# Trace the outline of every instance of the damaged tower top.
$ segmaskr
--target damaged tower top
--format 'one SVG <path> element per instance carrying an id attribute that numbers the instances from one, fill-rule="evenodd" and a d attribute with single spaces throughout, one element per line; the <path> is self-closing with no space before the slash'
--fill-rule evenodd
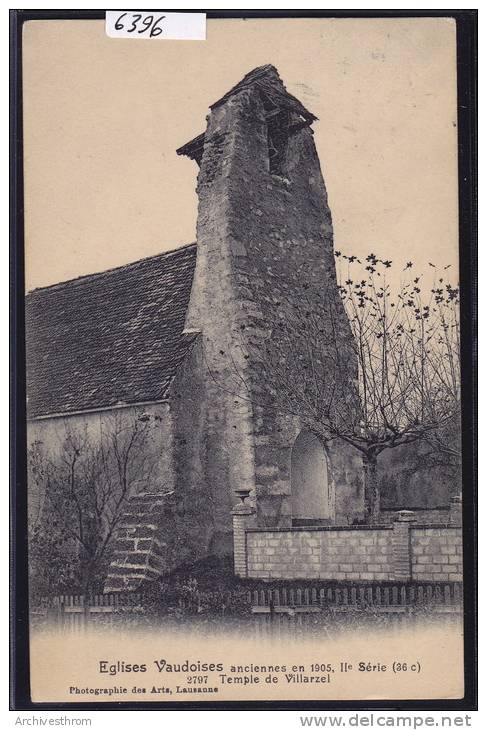
<path id="1" fill-rule="evenodd" d="M 253 88 L 258 90 L 269 126 L 269 136 L 275 150 L 274 157 L 278 158 L 283 137 L 305 126 L 309 126 L 318 118 L 303 106 L 299 100 L 287 91 L 274 65 L 266 64 L 247 73 L 241 81 L 233 87 L 217 101 L 210 105 L 210 109 L 214 110 L 242 91 Z M 200 165 L 205 141 L 205 133 L 202 133 L 178 149 L 176 154 L 188 156 Z"/>

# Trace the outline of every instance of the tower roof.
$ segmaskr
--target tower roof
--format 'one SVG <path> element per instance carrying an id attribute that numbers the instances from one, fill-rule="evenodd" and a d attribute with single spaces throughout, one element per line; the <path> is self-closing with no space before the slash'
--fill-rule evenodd
<path id="1" fill-rule="evenodd" d="M 233 87 L 222 97 L 210 106 L 211 109 L 216 108 L 232 96 L 244 89 L 254 86 L 260 90 L 265 100 L 269 106 L 282 107 L 287 108 L 303 117 L 310 124 L 318 118 L 315 115 L 306 109 L 298 99 L 288 92 L 281 79 L 276 68 L 270 64 L 265 65 L 254 69 L 245 75 L 242 80 Z"/>
<path id="2" fill-rule="evenodd" d="M 313 113 L 306 109 L 298 99 L 288 92 L 280 77 L 276 68 L 271 63 L 256 68 L 248 73 L 220 99 L 210 105 L 210 110 L 216 108 L 241 91 L 253 87 L 258 89 L 263 100 L 265 112 L 272 116 L 279 110 L 286 110 L 292 112 L 302 120 L 303 125 L 311 125 L 317 118 Z M 204 132 L 178 149 L 176 154 L 187 156 L 199 162 L 201 158 L 205 137 Z"/>

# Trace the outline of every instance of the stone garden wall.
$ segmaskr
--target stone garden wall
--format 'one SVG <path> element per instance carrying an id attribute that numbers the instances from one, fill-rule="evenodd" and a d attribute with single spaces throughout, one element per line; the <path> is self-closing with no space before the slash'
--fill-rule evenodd
<path id="1" fill-rule="evenodd" d="M 334 526 L 278 529 L 264 529 L 253 526 L 253 509 L 244 504 L 234 508 L 235 573 L 241 577 L 264 580 L 300 579 L 350 581 L 462 581 L 462 535 L 461 526 L 452 522 L 433 525 L 416 524 L 414 512 L 399 511 L 393 524 L 377 526 Z"/>

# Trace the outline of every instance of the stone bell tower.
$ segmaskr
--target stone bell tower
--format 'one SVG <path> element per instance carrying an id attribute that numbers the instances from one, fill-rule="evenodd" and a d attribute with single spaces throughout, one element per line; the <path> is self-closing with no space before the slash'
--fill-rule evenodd
<path id="1" fill-rule="evenodd" d="M 268 65 L 250 71 L 240 82 L 210 107 L 206 131 L 177 151 L 199 164 L 198 186 L 197 261 L 185 330 L 200 332 L 208 398 L 215 408 L 208 429 L 214 436 L 214 484 L 218 486 L 218 503 L 229 514 L 238 489 L 248 489 L 260 525 L 279 526 L 310 522 L 348 522 L 359 513 L 359 487 L 351 458 L 319 441 L 310 430 L 305 402 L 300 412 L 299 404 L 309 338 L 315 336 L 312 327 L 296 327 L 296 314 L 323 323 L 323 330 L 333 335 L 332 346 L 342 352 L 344 362 L 350 363 L 350 330 L 337 287 L 334 256 L 332 220 L 311 126 L 317 118 L 287 91 L 274 66 Z M 279 401 L 284 381 L 290 392 L 296 383 L 296 398 L 286 407 Z M 343 370 L 343 377 L 353 389 L 354 365 Z M 324 360 L 314 377 L 327 378 Z"/>

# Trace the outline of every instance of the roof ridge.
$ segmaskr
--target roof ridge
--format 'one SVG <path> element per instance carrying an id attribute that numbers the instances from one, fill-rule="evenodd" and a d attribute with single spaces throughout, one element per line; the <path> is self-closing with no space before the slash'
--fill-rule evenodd
<path id="1" fill-rule="evenodd" d="M 67 285 L 71 285 L 82 282 L 88 279 L 93 280 L 99 277 L 112 274 L 120 271 L 154 259 L 167 257 L 197 246 L 196 242 L 182 245 L 173 249 L 155 254 L 130 262 L 98 272 L 95 272 L 52 284 L 42 287 L 37 287 L 27 292 L 26 296 L 47 290 L 58 289 Z"/>

